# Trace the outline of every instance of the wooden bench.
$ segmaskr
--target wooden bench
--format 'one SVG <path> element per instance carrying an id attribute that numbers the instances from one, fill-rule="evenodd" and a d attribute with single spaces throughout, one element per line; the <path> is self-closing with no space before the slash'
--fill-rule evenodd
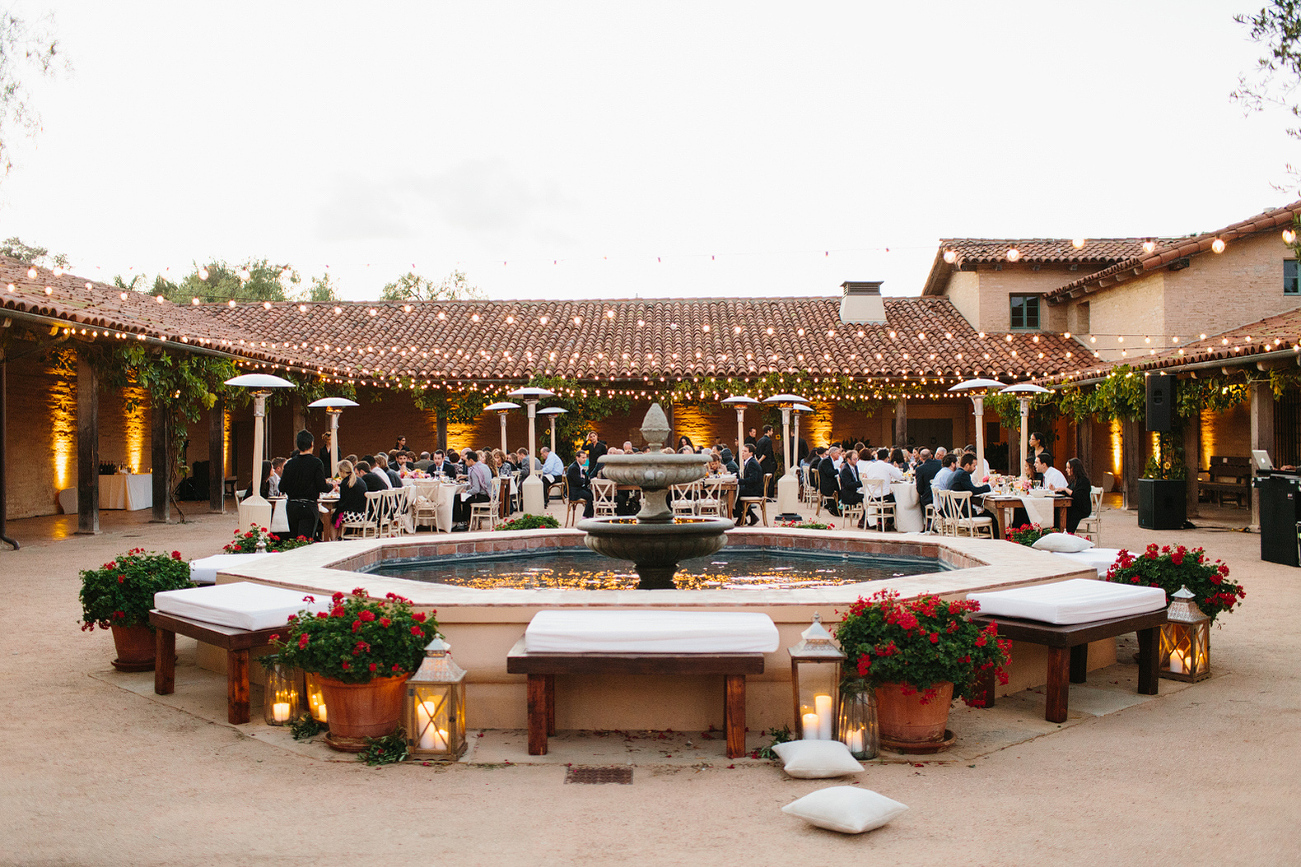
<path id="1" fill-rule="evenodd" d="M 1217 504 L 1222 505 L 1225 496 L 1234 497 L 1237 506 L 1250 505 L 1251 492 L 1250 485 L 1253 474 L 1251 459 L 1247 457 L 1229 456 L 1212 456 L 1208 468 L 1204 472 L 1208 477 L 1208 481 L 1198 481 L 1198 492 L 1206 494 L 1208 503 L 1213 496 Z"/>
<path id="2" fill-rule="evenodd" d="M 250 649 L 270 645 L 272 634 L 283 634 L 287 627 L 281 626 L 252 631 L 202 622 L 153 610 L 150 614 L 150 622 L 156 629 L 155 693 L 161 695 L 173 694 L 175 687 L 175 641 L 177 633 L 227 650 L 227 674 L 228 722 L 236 725 L 250 722 L 249 691 Z"/>
<path id="3" fill-rule="evenodd" d="M 1016 642 L 1046 645 L 1048 649 L 1045 719 L 1059 724 L 1067 720 L 1069 692 L 1068 677 L 1070 683 L 1085 683 L 1087 675 L 1087 645 L 1091 642 L 1136 632 L 1139 646 L 1139 677 L 1137 690 L 1139 694 L 1154 695 L 1158 694 L 1158 628 L 1166 622 L 1166 610 L 1162 608 L 1151 612 L 1072 625 L 1057 625 L 1011 617 L 971 616 L 970 622 L 983 626 L 996 622 L 999 636 L 1009 638 Z M 995 705 L 994 675 L 986 672 L 980 679 L 978 697 L 983 698 L 987 708 Z"/>
<path id="4" fill-rule="evenodd" d="M 701 653 L 679 654 L 638 653 L 562 653 L 530 654 L 525 647 L 525 639 L 521 638 L 507 655 L 507 673 L 527 675 L 528 727 L 528 751 L 530 755 L 546 755 L 548 736 L 555 733 L 555 675 L 590 674 L 618 677 L 636 675 L 721 675 L 725 678 L 724 721 L 728 758 L 737 758 L 746 754 L 745 732 L 745 675 L 764 673 L 763 653 L 713 654 Z"/>

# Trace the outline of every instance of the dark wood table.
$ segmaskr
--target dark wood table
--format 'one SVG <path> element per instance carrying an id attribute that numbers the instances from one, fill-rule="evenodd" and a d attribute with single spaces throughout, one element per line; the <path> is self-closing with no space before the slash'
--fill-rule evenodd
<path id="1" fill-rule="evenodd" d="M 721 675 L 725 677 L 724 720 L 728 758 L 737 758 L 746 755 L 745 732 L 745 675 L 764 673 L 763 653 L 721 654 L 634 654 L 616 653 L 530 654 L 525 647 L 525 639 L 521 638 L 507 655 L 507 673 L 527 674 L 528 728 L 528 751 L 530 755 L 546 755 L 548 736 L 555 734 L 555 675 L 594 674 L 618 677 L 633 675 Z"/>
<path id="2" fill-rule="evenodd" d="M 177 633 L 226 649 L 227 656 L 228 722 L 238 725 L 250 722 L 249 694 L 249 671 L 250 649 L 270 645 L 272 634 L 283 634 L 287 627 L 282 626 L 253 631 L 207 623 L 152 610 L 149 619 L 156 630 L 155 694 L 168 695 L 175 692 L 175 638 Z"/>
<path id="3" fill-rule="evenodd" d="M 1045 720 L 1059 723 L 1067 720 L 1069 683 L 1085 683 L 1087 676 L 1087 643 L 1137 632 L 1139 651 L 1139 675 L 1137 693 L 1155 696 L 1158 692 L 1158 634 L 1160 626 L 1166 622 L 1166 608 L 1161 608 L 1148 613 L 1070 625 L 1056 625 L 1017 618 L 977 615 L 969 618 L 970 622 L 983 626 L 996 622 L 999 636 L 1009 638 L 1016 642 L 1046 645 L 1048 650 Z M 982 676 L 979 686 L 987 707 L 993 707 L 995 702 L 994 677 L 991 671 Z"/>
<path id="4" fill-rule="evenodd" d="M 1022 494 L 990 494 L 983 495 L 982 506 L 993 515 L 1000 528 L 994 538 L 1005 538 L 1008 528 L 1012 521 L 1015 509 L 1022 506 Z M 1066 525 L 1065 514 L 1071 504 L 1071 497 L 1055 496 L 1033 499 L 1051 499 L 1054 504 L 1054 526 L 1063 529 Z M 1030 499 L 1030 494 L 1024 496 Z"/>

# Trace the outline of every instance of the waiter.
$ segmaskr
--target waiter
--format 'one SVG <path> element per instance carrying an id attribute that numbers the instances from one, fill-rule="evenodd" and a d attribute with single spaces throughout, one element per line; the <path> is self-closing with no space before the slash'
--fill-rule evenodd
<path id="1" fill-rule="evenodd" d="M 324 464 L 312 452 L 315 437 L 306 429 L 299 431 L 296 437 L 297 452 L 285 463 L 279 484 L 280 492 L 287 497 L 286 515 L 292 537 L 315 538 L 318 521 L 318 495 L 334 490 L 334 483 L 326 478 Z"/>

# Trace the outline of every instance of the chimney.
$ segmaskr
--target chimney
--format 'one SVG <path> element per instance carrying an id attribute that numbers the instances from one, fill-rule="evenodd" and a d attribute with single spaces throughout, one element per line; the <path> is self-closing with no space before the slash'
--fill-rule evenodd
<path id="1" fill-rule="evenodd" d="M 847 281 L 842 284 L 843 294 L 840 309 L 840 319 L 843 324 L 887 324 L 884 305 L 880 290 L 883 281 L 871 281 L 861 282 Z"/>

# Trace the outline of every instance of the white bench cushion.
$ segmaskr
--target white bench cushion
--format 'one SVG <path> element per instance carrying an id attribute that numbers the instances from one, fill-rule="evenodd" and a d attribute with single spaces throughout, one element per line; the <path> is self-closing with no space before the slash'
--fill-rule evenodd
<path id="1" fill-rule="evenodd" d="M 208 623 L 253 631 L 287 624 L 289 616 L 303 610 L 322 611 L 328 608 L 329 597 L 323 597 L 315 603 L 306 603 L 303 592 L 245 582 L 234 583 L 161 592 L 156 594 L 154 601 L 155 608 L 164 613 Z"/>
<path id="2" fill-rule="evenodd" d="M 202 585 L 211 585 L 216 583 L 216 576 L 219 571 L 237 567 L 266 557 L 273 556 L 276 552 L 259 553 L 220 554 L 191 561 L 190 565 L 191 579 L 194 583 Z"/>
<path id="3" fill-rule="evenodd" d="M 544 610 L 535 614 L 525 632 L 525 648 L 530 653 L 765 653 L 776 651 L 779 643 L 778 631 L 770 617 L 765 614 L 658 610 Z"/>
<path id="4" fill-rule="evenodd" d="M 1099 578 L 1103 578 L 1119 556 L 1120 549 L 1108 549 L 1093 548 L 1083 551 L 1070 553 L 1058 552 L 1058 556 L 1066 557 L 1075 562 L 1095 568 Z"/>
<path id="5" fill-rule="evenodd" d="M 981 615 L 1016 617 L 1060 625 L 1076 624 L 1138 614 L 1166 607 L 1165 591 L 1160 588 L 1134 586 L 1087 579 L 1072 579 L 1063 582 L 1003 590 L 968 594 L 968 599 L 979 601 Z"/>

